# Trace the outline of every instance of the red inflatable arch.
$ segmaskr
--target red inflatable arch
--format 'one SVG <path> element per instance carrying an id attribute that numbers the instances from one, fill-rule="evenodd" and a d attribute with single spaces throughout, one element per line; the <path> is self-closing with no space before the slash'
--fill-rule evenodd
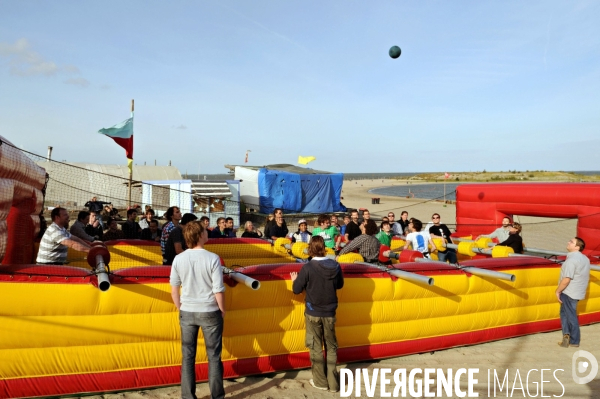
<path id="1" fill-rule="evenodd" d="M 578 218 L 577 235 L 585 241 L 586 245 L 585 253 L 589 255 L 600 255 L 600 184 L 584 183 L 507 183 L 505 184 L 469 184 L 458 186 L 456 196 L 456 213 L 457 235 L 477 235 L 490 233 L 490 226 L 500 226 L 503 217 L 515 215 L 563 218 Z"/>
<path id="2" fill-rule="evenodd" d="M 34 262 L 34 240 L 40 229 L 40 221 L 39 217 L 43 206 L 43 199 L 42 190 L 45 184 L 45 170 L 37 165 L 21 151 L 0 135 L 0 261 L 3 265 L 10 264 L 29 264 Z"/>

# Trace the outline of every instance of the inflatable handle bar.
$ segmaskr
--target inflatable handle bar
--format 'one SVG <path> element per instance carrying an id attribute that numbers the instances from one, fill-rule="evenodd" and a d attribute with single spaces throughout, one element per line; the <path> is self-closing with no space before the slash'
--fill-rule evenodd
<path id="1" fill-rule="evenodd" d="M 409 281 L 416 283 L 430 286 L 434 286 L 434 278 L 417 274 L 396 269 L 387 268 L 387 267 L 379 265 L 362 262 L 357 262 L 353 264 L 360 264 L 372 267 L 376 267 L 382 271 L 384 271 L 397 278 Z"/>
<path id="2" fill-rule="evenodd" d="M 104 262 L 104 258 L 101 254 L 97 254 L 95 259 L 96 263 L 96 267 L 95 271 L 97 276 L 98 282 L 98 288 L 103 292 L 107 291 L 111 286 L 111 285 L 105 263 Z"/>
<path id="3" fill-rule="evenodd" d="M 252 278 L 241 273 L 235 271 L 224 266 L 222 266 L 223 273 L 227 275 L 237 282 L 245 285 L 253 290 L 258 290 L 260 287 L 260 282 Z"/>
<path id="4" fill-rule="evenodd" d="M 419 258 L 415 260 L 418 262 L 428 262 L 439 263 L 456 267 L 461 270 L 467 273 L 484 277 L 496 278 L 513 282 L 516 280 L 516 276 L 513 274 L 498 272 L 490 270 L 467 266 L 463 267 L 457 264 L 449 264 L 445 262 L 437 260 L 438 261 L 424 258 Z"/>
<path id="5" fill-rule="evenodd" d="M 513 274 L 498 272 L 490 270 L 473 267 L 463 267 L 460 269 L 470 274 L 477 275 L 483 277 L 497 278 L 498 279 L 514 282 L 516 280 L 516 276 Z"/>
<path id="6" fill-rule="evenodd" d="M 527 247 L 523 247 L 524 252 L 536 253 L 539 254 L 555 256 L 565 256 L 569 253 L 565 252 L 554 251 L 536 248 Z M 475 242 L 474 240 L 470 240 L 458 238 L 453 238 L 453 240 L 463 242 Z M 498 244 L 491 243 L 486 244 L 490 247 L 494 247 Z M 511 254 L 508 256 L 514 256 L 519 254 Z M 475 250 L 474 250 L 474 252 L 479 252 Z M 453 247 L 448 247 L 451 248 L 455 248 Z M 449 244 L 447 245 L 451 245 L 453 244 Z"/>
<path id="7" fill-rule="evenodd" d="M 596 271 L 600 271 L 600 266 L 598 265 L 590 265 L 590 269 Z"/>

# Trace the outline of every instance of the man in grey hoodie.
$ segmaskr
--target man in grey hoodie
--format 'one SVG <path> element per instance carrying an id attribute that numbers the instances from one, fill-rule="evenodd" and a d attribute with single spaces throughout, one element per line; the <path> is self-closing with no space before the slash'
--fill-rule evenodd
<path id="1" fill-rule="evenodd" d="M 294 294 L 299 294 L 306 290 L 305 304 L 306 344 L 310 351 L 313 379 L 308 380 L 315 389 L 339 392 L 339 373 L 336 366 L 337 360 L 337 350 L 338 346 L 335 331 L 335 316 L 338 303 L 336 290 L 343 288 L 344 281 L 340 265 L 334 260 L 325 257 L 325 244 L 323 238 L 319 236 L 313 236 L 309 244 L 309 254 L 313 260 L 303 265 L 299 273 L 295 272 L 290 273 Z M 323 359 L 323 343 L 325 343 L 326 359 Z"/>

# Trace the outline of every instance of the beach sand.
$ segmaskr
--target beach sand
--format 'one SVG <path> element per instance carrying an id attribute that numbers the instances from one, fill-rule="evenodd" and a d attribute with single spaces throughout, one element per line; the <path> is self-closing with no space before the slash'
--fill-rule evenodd
<path id="1" fill-rule="evenodd" d="M 556 370 L 563 369 L 555 374 L 564 386 L 565 392 L 562 398 L 600 398 L 600 375 L 588 385 L 575 384 L 571 376 L 574 348 L 562 349 L 557 345 L 562 333 L 556 332 L 531 335 L 471 346 L 455 348 L 434 352 L 345 365 L 340 363 L 339 367 L 376 369 L 381 368 L 397 369 L 430 368 L 452 369 L 467 368 L 479 368 L 478 381 L 475 391 L 479 393 L 479 397 L 488 397 L 488 369 L 496 372 L 503 380 L 505 371 L 509 371 L 509 384 L 512 389 L 517 369 L 525 387 L 528 370 L 535 369 L 529 376 L 529 388 L 532 396 L 541 381 L 539 369 L 550 369 L 544 375 L 544 392 L 544 396 L 561 396 L 563 389 L 551 374 Z M 455 205 L 437 201 L 425 202 L 421 199 L 408 199 L 369 194 L 368 189 L 399 184 L 406 184 L 405 180 L 378 180 L 345 181 L 342 193 L 344 205 L 350 208 L 368 208 L 378 219 L 392 210 L 398 219 L 402 210 L 407 210 L 410 217 L 416 217 L 427 223 L 434 212 L 440 213 L 443 222 L 450 224 L 455 222 Z M 244 377 L 225 381 L 225 387 L 228 398 L 329 398 L 340 397 L 340 393 L 323 392 L 312 388 L 308 381 L 311 377 L 310 370 L 304 369 L 263 375 Z M 170 387 L 87 397 L 95 399 L 137 399 L 180 398 L 179 386 Z M 580 349 L 588 351 L 600 360 L 600 324 L 582 327 L 582 343 Z M 538 228 L 535 233 L 529 232 L 529 241 L 542 244 L 558 233 L 569 235 L 571 228 L 559 223 L 556 229 L 547 226 Z M 200 383 L 197 387 L 198 398 L 210 398 L 207 383 Z M 524 397 L 517 381 L 513 397 Z M 380 204 L 370 204 L 373 196 L 380 197 Z M 378 384 L 374 397 L 381 398 Z M 506 393 L 497 391 L 498 397 L 507 397 Z M 363 384 L 362 397 L 366 397 Z"/>

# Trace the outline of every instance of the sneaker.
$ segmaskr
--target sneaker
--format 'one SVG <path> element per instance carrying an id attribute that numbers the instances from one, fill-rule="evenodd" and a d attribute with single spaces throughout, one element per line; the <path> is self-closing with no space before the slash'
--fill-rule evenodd
<path id="1" fill-rule="evenodd" d="M 334 390 L 330 389 L 329 392 L 334 393 L 336 393 L 340 391 L 338 390 Z"/>
<path id="2" fill-rule="evenodd" d="M 569 344 L 570 347 L 575 347 L 577 348 L 581 345 L 577 344 Z"/>
<path id="3" fill-rule="evenodd" d="M 311 386 L 317 389 L 327 391 L 328 389 L 328 387 L 319 387 L 315 385 L 313 379 L 310 379 L 309 382 Z"/>
<path id="4" fill-rule="evenodd" d="M 558 342 L 558 345 L 562 347 L 567 348 L 569 347 L 570 335 L 568 334 L 564 334 L 563 338 L 561 342 Z"/>

